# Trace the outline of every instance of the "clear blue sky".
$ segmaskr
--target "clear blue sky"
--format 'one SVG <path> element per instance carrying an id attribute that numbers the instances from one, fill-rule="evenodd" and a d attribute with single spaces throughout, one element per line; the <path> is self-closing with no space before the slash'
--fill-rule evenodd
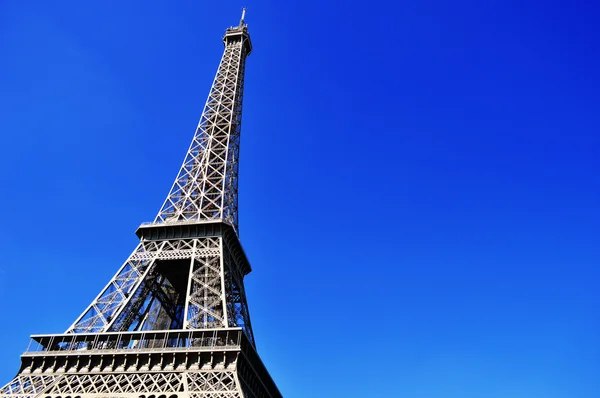
<path id="1" fill-rule="evenodd" d="M 254 49 L 247 64 L 240 180 L 240 237 L 255 270 L 246 279 L 252 320 L 260 354 L 285 397 L 530 398 L 598 398 L 600 394 L 600 248 L 600 162 L 599 8 L 591 2 L 479 1 L 282 2 L 278 1 L 64 1 L 0 1 L 1 217 L 0 303 L 1 385 L 14 376 L 30 333 L 62 333 L 91 301 L 135 247 L 137 225 L 153 219 L 169 189 L 191 139 L 222 51 L 221 36 L 225 28 L 238 22 L 241 5 L 246 5 Z"/>

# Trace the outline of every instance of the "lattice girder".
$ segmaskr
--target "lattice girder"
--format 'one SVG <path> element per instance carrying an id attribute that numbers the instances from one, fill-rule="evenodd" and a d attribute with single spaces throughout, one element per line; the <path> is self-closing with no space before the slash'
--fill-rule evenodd
<path id="1" fill-rule="evenodd" d="M 164 203 L 156 218 L 154 223 L 164 223 L 194 220 L 223 220 L 230 223 L 237 232 L 237 184 L 243 89 L 245 65 L 245 59 L 250 50 L 249 39 L 244 30 L 238 35 L 226 36 L 224 52 L 195 134 L 182 166 Z"/>
<path id="2" fill-rule="evenodd" d="M 80 333 L 136 330 L 154 323 L 168 329 L 167 324 L 186 329 L 207 329 L 242 326 L 246 330 L 251 341 L 253 340 L 245 294 L 243 287 L 243 273 L 222 237 L 205 237 L 200 238 L 153 241 L 143 241 L 130 256 L 121 269 L 97 298 L 84 312 L 67 332 Z M 165 268 L 179 267 L 187 274 L 185 283 L 179 292 L 160 271 L 161 266 Z M 171 321 L 158 321 L 158 316 Z"/>
<path id="3" fill-rule="evenodd" d="M 224 370 L 191 372 L 103 373 L 47 375 L 37 375 L 19 376 L 8 385 L 0 390 L 0 398 L 27 398 L 40 397 L 61 398 L 67 396 L 85 398 L 96 398 L 112 396 L 139 398 L 142 394 L 158 396 L 165 395 L 170 398 L 203 397 L 213 397 L 244 398 L 235 370 Z"/>

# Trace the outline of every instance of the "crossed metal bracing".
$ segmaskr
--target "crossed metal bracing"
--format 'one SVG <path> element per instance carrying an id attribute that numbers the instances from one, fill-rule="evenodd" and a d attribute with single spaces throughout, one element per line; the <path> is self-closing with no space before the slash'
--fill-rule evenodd
<path id="1" fill-rule="evenodd" d="M 204 237 L 202 238 L 150 241 L 142 241 L 100 294 L 67 331 L 67 333 L 89 333 L 117 331 L 179 329 L 210 329 L 226 327 L 242 327 L 252 343 L 253 337 L 243 283 L 243 273 L 222 237 Z M 176 268 L 183 279 L 176 284 L 171 276 Z"/>
<path id="2" fill-rule="evenodd" d="M 182 166 L 168 195 L 154 222 L 158 223 L 179 222 L 193 220 L 225 220 L 238 230 L 238 218 L 237 214 L 238 204 L 238 166 L 245 60 L 248 53 L 248 47 L 244 42 L 245 36 L 241 34 L 238 40 L 227 40 L 225 50 L 195 134 Z"/>
<path id="3" fill-rule="evenodd" d="M 140 398 L 144 393 L 146 397 L 164 398 L 205 397 L 218 397 L 227 398 L 244 397 L 234 366 L 229 369 L 189 372 L 118 373 L 61 374 L 45 375 L 20 375 L 0 390 L 0 398 L 66 398 L 112 396 L 118 393 L 118 396 Z"/>
<path id="4" fill-rule="evenodd" d="M 245 331 L 250 341 L 254 343 L 251 325 L 245 322 L 250 322 L 250 318 L 246 301 L 246 296 L 243 281 L 244 275 L 239 266 L 231 268 L 232 272 L 226 273 L 224 282 L 225 288 L 230 298 L 227 302 L 227 310 L 229 317 L 228 327 L 242 327 Z M 232 251 L 224 239 L 224 249 L 223 254 L 225 263 L 230 264 L 235 264 L 236 260 L 232 254 Z"/>

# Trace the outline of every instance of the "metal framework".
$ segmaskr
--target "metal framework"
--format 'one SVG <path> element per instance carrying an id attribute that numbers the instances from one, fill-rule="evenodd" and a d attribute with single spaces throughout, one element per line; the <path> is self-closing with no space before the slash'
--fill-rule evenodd
<path id="1" fill-rule="evenodd" d="M 282 397 L 256 352 L 243 280 L 251 269 L 238 238 L 238 167 L 245 61 L 252 48 L 243 10 L 240 26 L 228 28 L 223 38 L 225 49 L 204 109 L 186 157 L 171 189 L 154 222 L 142 224 L 137 231 L 140 243 L 107 285 L 63 335 L 33 335 L 31 345 L 21 357 L 22 363 L 18 376 L 0 390 L 0 398 L 34 398 L 129 397 L 144 398 L 257 397 Z"/>
<path id="2" fill-rule="evenodd" d="M 251 43 L 247 31 L 238 29 L 228 30 L 224 38 L 226 47 L 195 134 L 180 171 L 163 205 L 156 218 L 154 223 L 182 222 L 204 220 L 223 220 L 232 225 L 237 232 L 237 187 L 239 150 L 245 63 L 245 59 L 251 50 Z"/>

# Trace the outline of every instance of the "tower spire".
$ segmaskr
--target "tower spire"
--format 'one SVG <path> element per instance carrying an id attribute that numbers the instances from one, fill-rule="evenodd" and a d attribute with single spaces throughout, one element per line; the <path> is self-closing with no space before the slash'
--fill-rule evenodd
<path id="1" fill-rule="evenodd" d="M 244 8 L 246 7 L 242 8 L 242 15 L 240 21 L 239 27 L 243 27 L 245 22 L 245 20 L 246 8 Z"/>

